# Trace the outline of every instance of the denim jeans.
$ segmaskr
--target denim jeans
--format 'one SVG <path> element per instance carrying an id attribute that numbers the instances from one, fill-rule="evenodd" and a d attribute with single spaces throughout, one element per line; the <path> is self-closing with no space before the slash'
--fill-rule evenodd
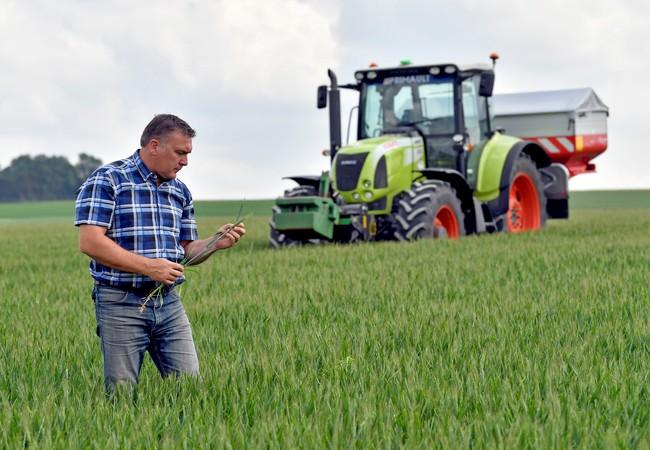
<path id="1" fill-rule="evenodd" d="M 102 285 L 95 285 L 92 296 L 95 302 L 97 333 L 100 338 L 104 364 L 104 380 L 107 390 L 112 391 L 118 383 L 137 383 L 145 352 L 149 352 L 152 359 L 162 376 L 186 374 L 198 375 L 199 366 L 189 321 L 175 288 L 168 291 L 161 297 L 149 300 L 143 312 L 139 310 L 144 298 L 134 293 Z"/>

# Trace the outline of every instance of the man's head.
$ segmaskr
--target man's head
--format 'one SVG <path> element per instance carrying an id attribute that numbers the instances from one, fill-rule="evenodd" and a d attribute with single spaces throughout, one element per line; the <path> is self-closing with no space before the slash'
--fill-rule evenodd
<path id="1" fill-rule="evenodd" d="M 161 114 L 155 116 L 145 128 L 141 137 L 141 156 L 147 167 L 161 178 L 166 179 L 173 179 L 181 168 L 188 164 L 188 156 L 192 149 L 192 139 L 197 133 L 185 121 L 176 116 L 169 114 Z"/>

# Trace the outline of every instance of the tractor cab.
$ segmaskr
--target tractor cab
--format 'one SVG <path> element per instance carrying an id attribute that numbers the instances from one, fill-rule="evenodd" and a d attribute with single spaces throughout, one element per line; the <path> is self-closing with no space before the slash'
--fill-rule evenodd
<path id="1" fill-rule="evenodd" d="M 414 66 L 405 61 L 400 66 L 389 68 L 372 67 L 355 72 L 355 82 L 339 85 L 334 71 L 328 70 L 330 84 L 318 87 L 317 108 L 328 108 L 331 166 L 320 175 L 287 177 L 299 184 L 276 201 L 271 222 L 270 242 L 275 247 L 318 242 L 353 242 L 359 240 L 413 240 L 421 238 L 454 238 L 467 234 L 504 231 L 515 232 L 534 230 L 543 227 L 547 218 L 568 218 L 568 180 L 570 175 L 592 170 L 589 160 L 606 148 L 605 119 L 608 110 L 591 90 L 573 90 L 571 108 L 549 110 L 546 94 L 539 96 L 541 104 L 533 105 L 531 95 L 525 96 L 531 104 L 523 118 L 520 105 L 514 108 L 504 102 L 500 115 L 499 132 L 495 132 L 492 99 L 496 54 L 491 54 L 492 64 L 435 64 Z M 341 89 L 352 89 L 358 94 L 357 141 L 343 146 L 341 138 Z M 506 135 L 502 127 L 504 123 L 518 134 Z M 553 113 L 553 128 L 549 129 L 548 113 Z"/>
<path id="2" fill-rule="evenodd" d="M 395 68 L 362 70 L 355 73 L 357 84 L 353 86 L 360 92 L 358 128 L 357 133 L 359 141 L 389 134 L 418 134 L 424 139 L 426 167 L 456 170 L 464 174 L 466 169 L 466 151 L 484 142 L 491 134 L 491 113 L 490 100 L 494 79 L 494 71 L 487 65 L 478 65 L 463 67 L 453 64 L 420 66 L 403 66 Z"/>

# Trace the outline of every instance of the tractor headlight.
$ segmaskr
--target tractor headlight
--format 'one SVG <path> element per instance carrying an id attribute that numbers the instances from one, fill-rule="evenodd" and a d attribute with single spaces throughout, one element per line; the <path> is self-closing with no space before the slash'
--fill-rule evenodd
<path id="1" fill-rule="evenodd" d="M 363 183 L 363 187 L 367 189 L 369 189 L 371 187 L 371 183 L 370 180 L 364 180 Z"/>
<path id="2" fill-rule="evenodd" d="M 353 192 L 352 197 L 355 200 L 359 200 L 360 198 L 360 194 L 357 192 Z"/>
<path id="3" fill-rule="evenodd" d="M 373 195 L 374 194 L 370 191 L 365 191 L 364 193 L 364 197 L 367 201 L 368 200 L 372 199 Z"/>

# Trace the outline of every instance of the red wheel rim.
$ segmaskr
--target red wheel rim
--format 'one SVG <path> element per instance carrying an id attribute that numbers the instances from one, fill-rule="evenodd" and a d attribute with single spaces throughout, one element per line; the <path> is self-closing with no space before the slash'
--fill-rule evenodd
<path id="1" fill-rule="evenodd" d="M 532 178 L 527 173 L 518 173 L 511 184 L 509 194 L 509 208 L 507 216 L 508 226 L 509 231 L 515 233 L 539 229 L 541 225 L 541 214 L 538 193 Z"/>
<path id="2" fill-rule="evenodd" d="M 459 235 L 459 225 L 456 216 L 451 208 L 447 205 L 443 205 L 438 210 L 433 221 L 434 231 L 434 238 L 436 235 L 436 230 L 444 229 L 448 238 L 453 239 L 458 239 Z"/>

